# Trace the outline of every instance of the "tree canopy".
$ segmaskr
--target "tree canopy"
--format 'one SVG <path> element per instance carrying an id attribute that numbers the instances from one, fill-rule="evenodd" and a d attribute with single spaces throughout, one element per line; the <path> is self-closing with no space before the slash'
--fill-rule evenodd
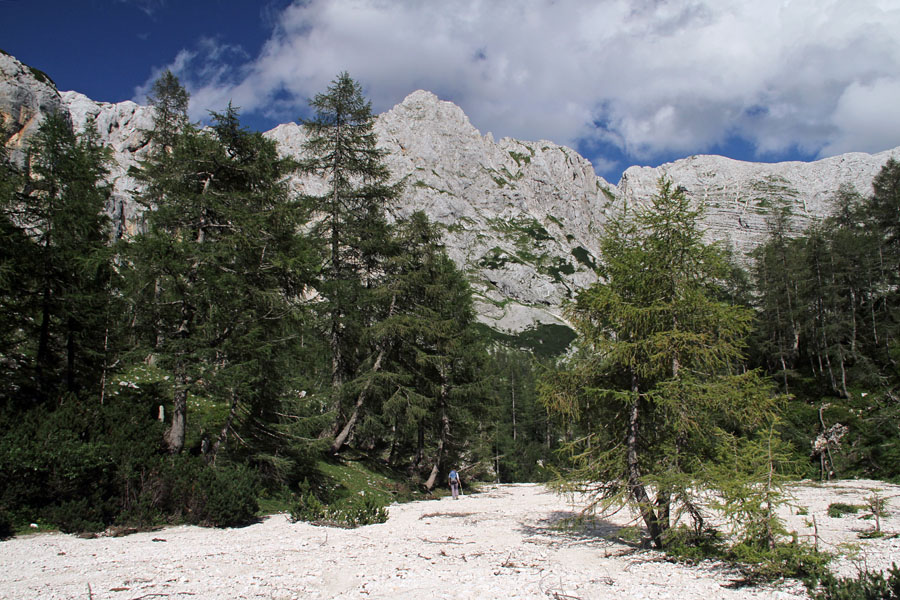
<path id="1" fill-rule="evenodd" d="M 721 250 L 702 241 L 698 210 L 671 180 L 662 179 L 656 196 L 610 223 L 602 239 L 601 282 L 580 291 L 566 313 L 579 334 L 575 353 L 565 367 L 542 380 L 542 396 L 550 408 L 569 415 L 578 426 L 576 439 L 569 445 L 574 467 L 566 476 L 569 485 L 589 492 L 600 510 L 625 501 L 638 508 L 655 546 L 665 547 L 675 511 L 686 513 L 702 530 L 701 493 L 725 486 L 713 466 L 724 462 L 735 463 L 747 458 L 735 454 L 736 439 L 753 433 L 772 419 L 776 401 L 771 387 L 758 373 L 741 368 L 745 340 L 750 331 L 752 314 L 747 308 L 721 300 L 723 280 L 729 272 Z"/>

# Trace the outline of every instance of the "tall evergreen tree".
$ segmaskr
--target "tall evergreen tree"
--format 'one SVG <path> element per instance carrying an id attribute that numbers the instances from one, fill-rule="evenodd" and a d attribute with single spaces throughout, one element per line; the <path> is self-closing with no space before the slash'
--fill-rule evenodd
<path id="1" fill-rule="evenodd" d="M 420 212 L 399 223 L 395 254 L 388 266 L 388 279 L 378 292 L 390 298 L 391 309 L 386 317 L 373 326 L 372 332 L 377 344 L 384 350 L 383 361 L 375 381 L 382 404 L 371 418 L 380 424 L 373 435 L 390 440 L 390 461 L 396 465 L 406 464 L 412 472 L 422 475 L 429 490 L 436 485 L 438 475 L 446 471 L 448 462 L 456 460 L 466 449 L 476 430 L 475 421 L 484 394 L 479 373 L 486 355 L 483 343 L 476 331 L 470 286 L 441 245 L 439 230 Z"/>
<path id="2" fill-rule="evenodd" d="M 148 96 L 148 104 L 154 108 L 154 128 L 149 132 L 151 141 L 156 153 L 166 153 L 171 152 L 179 135 L 189 124 L 187 114 L 190 96 L 178 79 L 168 68 L 154 83 Z"/>
<path id="3" fill-rule="evenodd" d="M 575 464 L 567 479 L 571 487 L 585 486 L 599 508 L 626 501 L 638 509 L 656 547 L 665 547 L 676 510 L 691 516 L 699 530 L 703 527 L 699 490 L 722 489 L 726 484 L 711 466 L 724 461 L 739 461 L 736 441 L 765 422 L 774 404 L 770 386 L 755 373 L 741 371 L 743 342 L 750 329 L 750 310 L 722 301 L 721 281 L 728 275 L 721 251 L 702 242 L 698 213 L 682 190 L 664 178 L 647 206 L 636 209 L 631 219 L 612 222 L 602 240 L 602 281 L 580 292 L 567 313 L 579 333 L 578 352 L 567 368 L 543 380 L 541 393 L 550 407 L 573 416 L 581 434 L 569 447 Z"/>
<path id="4" fill-rule="evenodd" d="M 327 334 L 331 363 L 330 375 L 332 399 L 335 414 L 334 431 L 338 436 L 348 421 L 349 402 L 355 400 L 344 386 L 358 376 L 360 364 L 370 349 L 361 344 L 365 327 L 370 324 L 372 303 L 370 292 L 383 272 L 382 264 L 389 237 L 389 228 L 385 218 L 385 203 L 396 195 L 396 188 L 388 185 L 389 173 L 383 162 L 383 152 L 377 148 L 370 102 L 364 98 L 360 85 L 344 72 L 335 79 L 324 94 L 318 94 L 310 103 L 316 116 L 302 123 L 309 137 L 304 146 L 307 159 L 303 164 L 304 171 L 325 178 L 325 193 L 310 198 L 317 215 L 316 232 L 323 241 L 323 277 L 317 288 L 324 298 L 320 306 L 327 319 Z"/>
<path id="5" fill-rule="evenodd" d="M 493 468 L 496 479 L 502 482 L 537 481 L 544 479 L 549 475 L 549 468 L 555 459 L 556 442 L 560 432 L 537 395 L 537 378 L 542 366 L 530 352 L 498 345 L 491 349 L 487 365 L 487 384 L 491 388 L 492 414 L 488 423 L 481 423 L 482 433 L 489 438 L 490 446 L 483 457 Z"/>
<path id="6" fill-rule="evenodd" d="M 76 136 L 66 118 L 58 113 L 46 117 L 32 143 L 20 190 L 4 191 L 4 230 L 17 255 L 11 256 L 12 272 L 6 273 L 4 296 L 6 310 L 13 310 L 21 320 L 15 329 L 21 333 L 15 352 L 29 364 L 37 397 L 47 399 L 64 392 L 99 391 L 104 361 L 104 336 L 108 326 L 113 272 L 110 262 L 108 220 L 103 211 L 109 193 L 105 182 L 107 153 L 96 140 L 96 134 L 90 127 L 82 136 Z"/>
<path id="7" fill-rule="evenodd" d="M 796 241 L 791 237 L 792 217 L 790 205 L 777 205 L 767 219 L 768 235 L 767 242 L 753 251 L 753 272 L 756 288 L 758 292 L 757 303 L 761 314 L 767 316 L 761 321 L 758 333 L 757 352 L 769 362 L 768 369 L 781 381 L 785 391 L 789 391 L 789 381 L 794 372 L 800 349 L 802 301 L 799 296 L 800 272 L 802 265 L 802 255 Z"/>
<path id="8" fill-rule="evenodd" d="M 5 146 L 0 143 L 0 358 L 0 396 L 11 398 L 19 384 L 16 380 L 26 361 L 20 351 L 27 334 L 20 325 L 26 321 L 22 280 L 32 270 L 25 263 L 32 243 L 15 221 L 18 194 L 23 184 L 21 174 L 9 159 Z"/>
<path id="9" fill-rule="evenodd" d="M 166 442 L 171 452 L 181 452 L 185 443 L 189 395 L 208 405 L 223 407 L 224 415 L 213 431 L 205 431 L 202 450 L 211 461 L 230 433 L 246 426 L 264 438 L 271 435 L 279 402 L 297 368 L 293 361 L 302 292 L 311 277 L 310 252 L 297 232 L 304 218 L 299 205 L 289 200 L 285 177 L 295 167 L 291 160 L 279 158 L 274 142 L 241 128 L 236 110 L 230 107 L 222 114 L 214 114 L 210 130 L 199 130 L 188 124 L 173 137 L 171 148 L 158 147 L 139 175 L 146 182 L 147 232 L 135 238 L 131 246 L 134 317 L 145 353 L 161 368 L 172 374 L 173 406 Z"/>

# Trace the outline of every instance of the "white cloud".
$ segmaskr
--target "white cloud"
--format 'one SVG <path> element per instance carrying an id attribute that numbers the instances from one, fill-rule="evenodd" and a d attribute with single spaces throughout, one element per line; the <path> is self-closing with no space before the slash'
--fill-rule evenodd
<path id="1" fill-rule="evenodd" d="M 821 154 L 827 156 L 853 151 L 875 152 L 900 145 L 900 75 L 896 78 L 880 78 L 870 83 L 854 82 L 844 90 L 833 113 L 833 120 L 839 134 L 824 147 Z"/>
<path id="2" fill-rule="evenodd" d="M 323 90 L 339 71 L 346 70 L 363 85 L 377 112 L 386 110 L 416 88 L 426 88 L 460 105 L 479 129 L 501 136 L 552 140 L 565 145 L 611 143 L 629 156 L 641 158 L 668 152 L 701 153 L 736 136 L 748 141 L 762 156 L 799 149 L 811 154 L 850 150 L 877 150 L 900 145 L 900 114 L 897 91 L 900 68 L 900 7 L 893 0 L 668 0 L 609 0 L 592 4 L 577 0 L 446 0 L 437 3 L 414 0 L 309 0 L 292 5 L 277 16 L 273 33 L 257 57 L 242 61 L 234 49 L 211 41 L 181 56 L 180 75 L 191 90 L 194 110 L 201 117 L 207 109 L 221 109 L 229 99 L 246 112 L 259 111 L 287 120 L 299 116 L 308 98 Z"/>

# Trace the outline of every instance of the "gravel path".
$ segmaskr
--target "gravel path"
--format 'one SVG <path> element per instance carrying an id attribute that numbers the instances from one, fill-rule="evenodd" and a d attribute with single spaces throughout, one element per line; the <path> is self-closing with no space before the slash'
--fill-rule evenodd
<path id="1" fill-rule="evenodd" d="M 737 575 L 712 564 L 689 566 L 668 562 L 657 552 L 637 549 L 602 538 L 631 519 L 621 513 L 590 536 L 561 530 L 553 525 L 562 518 L 575 515 L 579 507 L 535 484 L 493 486 L 476 495 L 391 506 L 388 523 L 349 530 L 290 523 L 286 515 L 276 515 L 250 527 L 222 530 L 183 526 L 125 536 L 85 539 L 63 534 L 35 534 L 0 543 L 0 599 L 38 599 L 131 600 L 158 598 L 183 600 L 228 599 L 378 598 L 387 599 L 506 599 L 517 598 L 586 599 L 781 599 L 806 597 L 802 585 L 792 582 L 768 588 L 728 588 Z M 834 565 L 840 572 L 852 575 L 861 564 L 881 569 L 900 559 L 900 538 L 861 540 L 857 532 L 871 530 L 873 521 L 860 520 L 857 514 L 835 519 L 825 516 L 829 502 L 862 503 L 875 487 L 888 499 L 891 516 L 881 521 L 884 531 L 900 532 L 900 487 L 872 481 L 848 481 L 824 486 L 800 486 L 795 493 L 797 505 L 807 507 L 807 514 L 788 515 L 788 527 L 810 536 L 814 517 L 822 548 L 832 550 L 847 542 L 858 545 L 855 558 L 843 558 Z"/>

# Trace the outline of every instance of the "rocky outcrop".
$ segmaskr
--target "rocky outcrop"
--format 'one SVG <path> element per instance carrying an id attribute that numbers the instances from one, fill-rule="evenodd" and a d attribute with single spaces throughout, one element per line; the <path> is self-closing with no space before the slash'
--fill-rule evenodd
<path id="1" fill-rule="evenodd" d="M 592 266 L 597 251 L 595 230 L 605 221 L 605 208 L 614 194 L 614 187 L 595 175 L 589 162 L 572 150 L 549 142 L 524 142 L 506 138 L 497 142 L 475 129 L 460 108 L 425 91 L 417 91 L 377 119 L 375 129 L 393 178 L 403 183 L 403 194 L 390 210 L 397 219 L 420 209 L 445 229 L 444 241 L 451 257 L 467 271 L 476 291 L 478 312 L 483 321 L 498 329 L 518 331 L 538 323 L 560 324 L 559 307 L 575 290 L 597 279 Z M 296 123 L 279 126 L 267 134 L 278 142 L 283 153 L 300 157 L 305 137 Z M 305 192 L 320 193 L 322 183 L 305 179 L 294 184 Z"/>
<path id="2" fill-rule="evenodd" d="M 0 140 L 6 147 L 13 162 L 21 165 L 24 161 L 29 139 L 38 129 L 45 115 L 58 113 L 64 110 L 59 94 L 52 80 L 43 72 L 23 64 L 10 55 L 0 51 Z"/>
<path id="3" fill-rule="evenodd" d="M 867 194 L 875 175 L 891 155 L 900 157 L 900 149 L 874 155 L 848 154 L 809 163 L 795 162 L 767 164 L 743 162 L 716 156 L 695 156 L 657 167 L 630 167 L 616 187 L 596 176 L 590 163 L 571 149 L 546 141 L 531 142 L 504 138 L 498 141 L 474 128 L 460 108 L 425 91 L 417 91 L 376 119 L 375 129 L 394 179 L 403 184 L 403 192 L 389 210 L 396 219 L 421 209 L 444 228 L 447 252 L 467 273 L 475 289 L 480 320 L 496 329 L 516 332 L 543 324 L 563 324 L 560 305 L 578 289 L 595 282 L 599 237 L 610 216 L 624 204 L 643 203 L 655 193 L 659 176 L 668 175 L 705 209 L 704 224 L 709 241 L 722 240 L 744 254 L 765 238 L 767 213 L 783 202 L 792 205 L 798 230 L 831 211 L 833 195 L 842 184 Z M 152 109 L 127 102 L 112 104 L 96 102 L 74 91 L 58 94 L 50 82 L 8 56 L 0 56 L 0 112 L 19 132 L 5 141 L 17 152 L 44 112 L 66 109 L 76 130 L 92 124 L 115 155 L 109 178 L 115 187 L 109 209 L 122 235 L 134 230 L 141 213 L 133 198 L 138 183 L 128 173 L 147 153 L 147 131 L 152 125 Z M 284 124 L 266 133 L 286 155 L 301 156 L 305 135 L 298 124 Z M 296 178 L 291 183 L 295 190 L 320 194 L 325 182 L 311 178 Z"/>
<path id="4" fill-rule="evenodd" d="M 900 148 L 876 154 L 851 153 L 812 162 L 755 163 L 738 161 L 719 156 L 694 156 L 654 168 L 633 166 L 626 170 L 618 186 L 618 200 L 624 203 L 640 203 L 651 197 L 661 176 L 666 176 L 687 190 L 687 194 L 703 206 L 707 241 L 723 241 L 743 255 L 764 241 L 767 231 L 767 216 L 779 205 L 790 205 L 795 232 L 805 230 L 811 222 L 831 213 L 835 194 L 841 186 L 848 186 L 863 196 L 869 194 L 874 177 L 891 156 L 900 157 Z"/>
<path id="5" fill-rule="evenodd" d="M 151 108 L 128 101 L 115 104 L 96 102 L 77 92 L 68 91 L 61 94 L 61 101 L 70 114 L 75 131 L 82 132 L 88 127 L 93 127 L 101 139 L 112 151 L 108 178 L 113 188 L 107 211 L 112 217 L 117 237 L 135 233 L 141 210 L 134 200 L 134 195 L 138 188 L 138 184 L 128 171 L 145 158 L 149 149 L 147 132 L 153 127 L 153 112 Z"/>

